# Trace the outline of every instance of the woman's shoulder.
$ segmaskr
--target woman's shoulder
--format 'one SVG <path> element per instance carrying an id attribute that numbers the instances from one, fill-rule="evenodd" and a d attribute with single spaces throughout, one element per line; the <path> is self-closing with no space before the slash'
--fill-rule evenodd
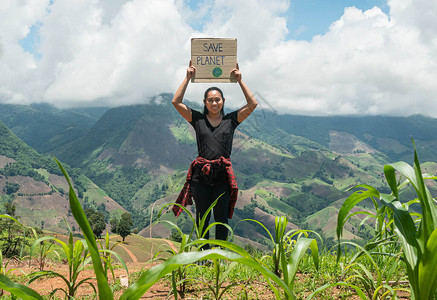
<path id="1" fill-rule="evenodd" d="M 225 119 L 229 119 L 236 123 L 237 124 L 239 124 L 238 119 L 238 110 L 236 110 L 226 114 L 223 118 L 225 121 Z"/>
<path id="2" fill-rule="evenodd" d="M 192 109 L 191 108 L 192 112 L 192 122 L 190 123 L 193 123 L 199 120 L 204 119 L 207 117 L 202 113 L 196 110 Z"/>

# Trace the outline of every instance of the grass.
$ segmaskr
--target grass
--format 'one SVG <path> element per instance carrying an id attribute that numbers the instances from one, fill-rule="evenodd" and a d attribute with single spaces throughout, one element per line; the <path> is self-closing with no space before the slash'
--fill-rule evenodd
<path id="1" fill-rule="evenodd" d="M 173 135 L 179 143 L 194 145 L 196 141 L 192 134 L 190 132 L 188 127 L 188 123 L 182 122 L 181 123 L 171 126 L 170 129 Z"/>

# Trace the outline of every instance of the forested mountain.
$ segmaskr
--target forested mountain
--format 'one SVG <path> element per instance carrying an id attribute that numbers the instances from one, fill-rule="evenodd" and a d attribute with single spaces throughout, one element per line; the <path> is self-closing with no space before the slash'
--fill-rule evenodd
<path id="1" fill-rule="evenodd" d="M 70 210 L 67 196 L 68 186 L 53 157 L 40 154 L 17 137 L 17 136 L 0 121 L 0 212 L 4 212 L 4 203 L 11 203 L 15 205 L 17 215 L 24 224 L 31 226 L 59 232 L 65 232 L 66 227 L 64 219 L 72 225 L 74 231 L 78 228 Z M 74 180 L 77 193 L 81 196 L 82 204 L 86 207 L 90 207 L 120 214 L 124 209 L 110 198 L 105 192 L 100 189 L 81 173 L 79 169 L 73 169 L 66 165 L 65 167 Z"/>
<path id="2" fill-rule="evenodd" d="M 23 105 L 0 104 L 0 120 L 18 136 L 29 145 L 41 153 L 49 152 L 55 148 L 81 136 L 100 118 L 107 108 L 68 109 L 64 110 L 58 109 L 48 104 L 43 103 L 39 104 Z"/>
<path id="3" fill-rule="evenodd" d="M 232 158 L 240 190 L 232 225 L 242 218 L 253 218 L 261 220 L 272 229 L 275 215 L 289 215 L 292 226 L 320 229 L 328 236 L 332 236 L 339 204 L 348 195 L 347 188 L 363 182 L 386 190 L 382 172 L 384 164 L 398 160 L 412 161 L 412 148 L 411 137 L 415 138 L 422 163 L 429 160 L 427 167 L 431 172 L 436 170 L 437 120 L 423 116 L 401 117 L 315 117 L 280 115 L 274 111 L 257 109 L 254 114 L 238 127 L 234 143 Z M 171 104 L 172 94 L 162 94 L 146 104 L 77 112 L 59 110 L 49 106 L 45 109 L 32 111 L 35 120 L 48 119 L 43 124 L 20 122 L 3 112 L 0 117 L 8 121 L 15 133 L 28 144 L 38 145 L 39 151 L 52 154 L 82 173 L 124 208 L 132 213 L 135 225 L 139 231 L 149 224 L 152 207 L 157 211 L 165 203 L 173 202 L 182 186 L 189 163 L 196 157 L 197 151 L 191 126 L 176 112 Z M 251 223 L 237 228 L 237 234 L 260 242 L 264 239 L 259 228 Z M 352 220 L 345 237 L 353 238 L 366 232 L 358 232 L 359 220 Z M 46 130 L 46 125 L 62 120 L 59 130 Z M 155 233 L 168 236 L 170 232 L 164 228 L 157 227 Z M 181 217 L 176 221 L 182 226 L 187 222 L 187 218 Z M 35 141 L 43 136 L 50 142 L 46 143 Z M 29 110 L 22 105 L 11 109 Z M 31 139 L 28 134 L 32 131 L 36 132 Z M 191 103 L 192 107 L 200 109 Z"/>
<path id="4" fill-rule="evenodd" d="M 259 138 L 273 145 L 287 146 L 292 152 L 295 146 L 283 144 L 282 139 L 288 135 L 304 137 L 335 152 L 348 154 L 359 149 L 358 142 L 365 147 L 374 149 L 386 155 L 390 161 L 405 160 L 411 159 L 411 154 L 413 150 L 411 138 L 416 139 L 423 161 L 434 161 L 437 156 L 437 119 L 427 117 L 420 115 L 415 115 L 408 117 L 373 116 L 335 116 L 323 117 L 288 115 L 280 115 L 272 111 L 260 113 L 252 125 L 244 124 L 244 130 L 249 134 L 257 134 Z"/>

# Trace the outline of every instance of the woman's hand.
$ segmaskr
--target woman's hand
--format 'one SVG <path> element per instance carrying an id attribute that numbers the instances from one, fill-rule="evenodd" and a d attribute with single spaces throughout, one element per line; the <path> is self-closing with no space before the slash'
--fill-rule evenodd
<path id="1" fill-rule="evenodd" d="M 236 80 L 239 84 L 240 83 L 242 79 L 242 75 L 240 69 L 239 71 L 239 66 L 237 62 L 236 64 L 236 68 L 232 69 L 231 73 L 231 77 L 233 76 Z"/>
<path id="2" fill-rule="evenodd" d="M 191 79 L 195 74 L 196 68 L 192 65 L 192 61 L 190 59 L 189 66 L 187 69 L 187 73 L 186 76 L 187 80 L 191 80 Z"/>

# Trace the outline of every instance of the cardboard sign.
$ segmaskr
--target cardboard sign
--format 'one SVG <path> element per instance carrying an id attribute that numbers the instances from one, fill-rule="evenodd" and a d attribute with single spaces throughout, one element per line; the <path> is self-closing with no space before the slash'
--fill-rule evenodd
<path id="1" fill-rule="evenodd" d="M 195 76 L 192 77 L 192 82 L 237 82 L 230 73 L 236 67 L 237 59 L 237 40 L 228 38 L 223 39 L 221 38 L 193 38 L 191 41 L 191 57 L 192 63 L 196 70 Z"/>

